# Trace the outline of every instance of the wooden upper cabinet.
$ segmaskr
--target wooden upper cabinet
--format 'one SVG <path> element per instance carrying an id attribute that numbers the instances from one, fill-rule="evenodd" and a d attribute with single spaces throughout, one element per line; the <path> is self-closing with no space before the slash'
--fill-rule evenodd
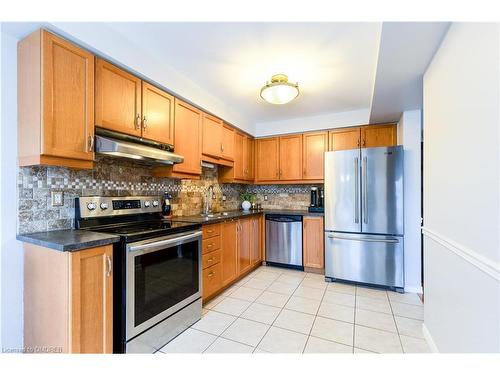
<path id="1" fill-rule="evenodd" d="M 180 100 L 175 99 L 175 126 L 174 135 L 175 153 L 182 155 L 184 159 L 183 163 L 173 165 L 173 172 L 192 174 L 201 174 L 201 151 L 202 113 L 200 110 Z"/>
<path id="2" fill-rule="evenodd" d="M 226 286 L 238 276 L 238 253 L 237 249 L 238 245 L 237 228 L 238 222 L 236 221 L 223 222 L 221 228 L 221 245 L 222 281 L 222 286 Z"/>
<path id="3" fill-rule="evenodd" d="M 254 169 L 254 140 L 248 136 L 244 136 L 243 151 L 244 180 L 253 180 L 255 176 Z"/>
<path id="4" fill-rule="evenodd" d="M 162 90 L 145 82 L 142 82 L 142 137 L 148 139 L 163 143 L 170 144 L 174 144 L 174 97 Z"/>
<path id="5" fill-rule="evenodd" d="M 257 162 L 256 169 L 256 180 L 261 181 L 271 181 L 279 179 L 279 138 L 274 137 L 272 138 L 264 138 L 256 140 L 256 158 Z"/>
<path id="6" fill-rule="evenodd" d="M 251 247 L 252 225 L 252 221 L 248 218 L 243 219 L 239 219 L 238 222 L 239 227 L 238 236 L 238 274 L 240 275 L 248 270 L 252 266 L 251 259 Z"/>
<path id="7" fill-rule="evenodd" d="M 324 179 L 324 154 L 328 149 L 328 132 L 318 132 L 316 133 L 305 133 L 303 136 L 303 174 L 302 179 L 307 180 L 311 180 Z"/>
<path id="8" fill-rule="evenodd" d="M 18 48 L 18 119 L 19 123 L 18 142 L 19 166 L 41 164 L 83 168 L 91 168 L 94 157 L 93 147 L 94 125 L 94 55 L 45 30 L 39 30 L 20 41 Z"/>
<path id="9" fill-rule="evenodd" d="M 230 126 L 224 123 L 222 127 L 222 141 L 221 154 L 221 158 L 231 161 L 234 161 L 234 156 L 235 130 Z"/>
<path id="10" fill-rule="evenodd" d="M 234 135 L 234 178 L 237 179 L 241 179 L 241 180 L 245 179 L 245 168 L 244 145 L 246 141 L 246 136 L 240 132 L 236 131 Z"/>
<path id="11" fill-rule="evenodd" d="M 303 221 L 303 238 L 304 266 L 314 268 L 324 268 L 324 246 L 323 239 L 324 238 L 323 231 L 324 231 L 323 224 L 323 217 L 304 216 Z"/>
<path id="12" fill-rule="evenodd" d="M 96 61 L 96 99 L 95 103 L 96 125 L 111 130 L 140 137 L 142 133 L 141 125 L 142 121 L 141 115 L 142 111 L 141 106 L 141 80 L 137 77 L 99 58 Z"/>
<path id="13" fill-rule="evenodd" d="M 223 124 L 222 120 L 208 114 L 204 113 L 203 116 L 203 130 L 202 153 L 205 155 L 212 157 L 217 158 L 221 157 L 222 143 L 222 132 Z"/>
<path id="14" fill-rule="evenodd" d="M 283 136 L 279 138 L 279 161 L 280 169 L 279 167 L 280 180 L 302 180 L 302 134 L 298 135 Z"/>
<path id="15" fill-rule="evenodd" d="M 361 144 L 361 131 L 359 127 L 349 128 L 333 130 L 329 132 L 329 150 L 332 151 L 345 150 L 359 148 Z"/>
<path id="16" fill-rule="evenodd" d="M 397 145 L 397 128 L 396 124 L 380 124 L 378 125 L 371 125 L 365 126 L 361 128 L 361 147 L 386 147 L 393 146 Z"/>

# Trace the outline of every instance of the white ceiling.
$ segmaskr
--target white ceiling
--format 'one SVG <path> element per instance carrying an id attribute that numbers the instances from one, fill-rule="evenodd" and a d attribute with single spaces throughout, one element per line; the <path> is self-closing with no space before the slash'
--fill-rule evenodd
<path id="1" fill-rule="evenodd" d="M 375 78 L 381 23 L 114 23 L 108 25 L 164 62 L 234 108 L 252 123 L 265 122 L 335 112 L 342 112 L 369 107 Z M 286 73 L 291 81 L 299 83 L 301 94 L 298 99 L 284 106 L 277 106 L 266 103 L 259 96 L 260 87 L 275 73 Z"/>

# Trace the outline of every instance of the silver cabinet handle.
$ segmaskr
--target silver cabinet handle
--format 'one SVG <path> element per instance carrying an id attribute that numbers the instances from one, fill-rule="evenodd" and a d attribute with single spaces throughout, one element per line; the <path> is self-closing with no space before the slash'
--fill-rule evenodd
<path id="1" fill-rule="evenodd" d="M 147 119 L 145 115 L 143 117 L 143 130 L 145 131 L 147 127 Z"/>
<path id="2" fill-rule="evenodd" d="M 112 263 L 111 258 L 110 256 L 106 256 L 107 266 L 107 271 L 106 276 L 109 277 L 110 277 L 112 270 Z"/>
<path id="3" fill-rule="evenodd" d="M 88 152 L 93 152 L 94 150 L 94 139 L 93 135 L 89 135 L 88 138 Z"/>
<path id="4" fill-rule="evenodd" d="M 135 121 L 135 129 L 138 130 L 140 129 L 141 118 L 139 113 L 138 115 L 137 113 Z"/>
<path id="5" fill-rule="evenodd" d="M 364 181 L 362 182 L 363 186 L 363 220 L 365 224 L 368 224 L 368 202 L 367 193 L 368 189 L 367 184 L 367 159 L 366 155 L 363 159 L 363 179 Z"/>
<path id="6" fill-rule="evenodd" d="M 368 238 L 370 237 L 362 238 L 357 238 L 347 237 L 329 234 L 327 238 L 336 239 L 347 240 L 363 242 L 372 242 L 393 243 L 399 243 L 399 239 L 388 239 Z"/>
<path id="7" fill-rule="evenodd" d="M 354 198 L 355 206 L 354 204 L 355 216 L 355 223 L 359 223 L 359 202 L 358 198 L 359 192 L 359 159 L 357 156 L 354 161 L 355 175 L 355 185 Z"/>

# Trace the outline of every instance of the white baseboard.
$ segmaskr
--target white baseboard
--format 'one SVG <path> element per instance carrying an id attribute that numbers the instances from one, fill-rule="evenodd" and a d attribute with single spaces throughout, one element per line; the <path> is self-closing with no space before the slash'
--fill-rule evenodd
<path id="1" fill-rule="evenodd" d="M 420 295 L 423 291 L 421 286 L 405 286 L 404 291 L 410 293 L 420 293 Z"/>
<path id="2" fill-rule="evenodd" d="M 425 324 L 424 322 L 422 325 L 422 329 L 424 337 L 427 342 L 432 353 L 439 353 L 439 351 L 430 333 Z"/>

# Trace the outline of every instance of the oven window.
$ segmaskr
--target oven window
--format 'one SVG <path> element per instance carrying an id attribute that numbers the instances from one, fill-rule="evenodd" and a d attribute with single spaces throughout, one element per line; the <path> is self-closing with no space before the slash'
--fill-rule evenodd
<path id="1" fill-rule="evenodd" d="M 198 241 L 194 241 L 156 251 L 135 257 L 135 321 L 133 325 L 137 326 L 180 302 L 199 291 L 199 274 Z"/>

